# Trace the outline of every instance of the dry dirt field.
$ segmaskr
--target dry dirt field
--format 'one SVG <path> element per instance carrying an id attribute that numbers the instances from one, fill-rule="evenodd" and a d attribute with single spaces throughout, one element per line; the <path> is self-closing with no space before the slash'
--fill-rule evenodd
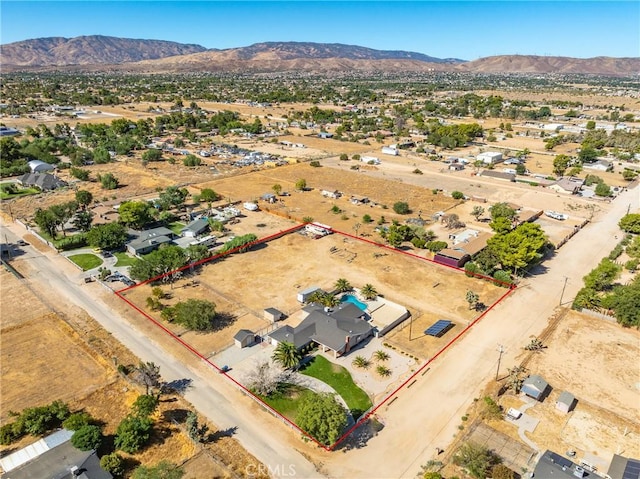
<path id="1" fill-rule="evenodd" d="M 232 336 L 241 328 L 262 329 L 269 325 L 262 319 L 262 309 L 273 306 L 290 316 L 301 308 L 296 298 L 296 291 L 315 285 L 330 291 L 337 278 L 344 277 L 357 287 L 372 283 L 381 295 L 408 308 L 415 315 L 430 315 L 448 318 L 465 324 L 478 314 L 474 311 L 470 311 L 464 295 L 468 289 L 477 292 L 484 303 L 490 306 L 507 290 L 437 265 L 336 234 L 315 240 L 294 232 L 244 254 L 234 255 L 205 265 L 195 278 L 199 283 L 197 287 L 183 287 L 193 279 L 186 277 L 175 284 L 173 290 L 163 287 L 172 297 L 166 304 L 189 298 L 209 299 L 216 303 L 219 311 L 238 318 L 233 324 L 219 332 L 206 334 L 186 333 L 180 336 L 206 355 L 231 343 Z M 150 296 L 150 286 L 144 285 L 122 293 L 128 299 L 144 310 L 146 297 Z M 180 329 L 170 326 L 176 334 L 183 333 Z M 426 352 L 419 348 L 420 356 Z"/>
<path id="2" fill-rule="evenodd" d="M 445 211 L 456 204 L 456 200 L 442 195 L 435 195 L 429 190 L 400 182 L 390 182 L 353 171 L 341 171 L 337 173 L 335 169 L 324 167 L 315 168 L 303 163 L 263 170 L 236 177 L 225 178 L 210 182 L 198 184 L 199 188 L 211 188 L 221 195 L 232 199 L 245 201 L 259 198 L 266 193 L 272 193 L 272 186 L 277 183 L 281 185 L 284 191 L 289 191 L 293 197 L 281 197 L 282 203 L 270 207 L 290 214 L 292 218 L 301 219 L 306 216 L 311 216 L 316 221 L 322 222 L 344 231 L 350 230 L 355 222 L 340 219 L 344 213 L 349 219 L 360 218 L 367 213 L 377 220 L 382 214 L 387 220 L 404 218 L 395 214 L 391 208 L 396 201 L 406 201 L 416 216 L 419 211 L 425 218 L 440 210 Z M 349 200 L 352 195 L 369 197 L 370 201 L 380 206 L 352 205 Z M 338 199 L 325 198 L 319 191 L 324 189 L 341 191 L 344 195 Z M 295 192 L 295 183 L 300 179 L 305 179 L 311 191 Z M 330 211 L 334 204 L 344 211 L 337 215 Z"/>
<path id="3" fill-rule="evenodd" d="M 546 349 L 538 353 L 522 352 L 521 359 L 530 356 L 526 366 L 531 374 L 540 374 L 551 386 L 551 392 L 545 400 L 526 410 L 526 414 L 540 420 L 534 431 L 525 435 L 541 450 L 550 449 L 562 454 L 569 450 L 575 450 L 577 460 L 585 460 L 594 465 L 602 472 L 606 471 L 613 454 L 617 453 L 630 457 L 639 457 L 640 450 L 640 370 L 632 359 L 640 356 L 640 332 L 632 329 L 624 329 L 612 322 L 595 318 L 573 311 L 567 311 L 554 328 L 555 320 L 544 334 Z M 554 408 L 560 392 L 567 390 L 577 398 L 575 409 L 568 415 Z M 487 420 L 486 424 L 492 428 L 511 437 L 514 441 L 521 442 L 516 426 L 504 420 Z M 498 401 L 504 410 L 523 407 L 524 402 L 521 397 L 506 392 Z M 500 383 L 492 382 L 487 387 L 486 394 L 495 394 Z M 467 413 L 473 418 L 479 409 L 475 405 Z"/>

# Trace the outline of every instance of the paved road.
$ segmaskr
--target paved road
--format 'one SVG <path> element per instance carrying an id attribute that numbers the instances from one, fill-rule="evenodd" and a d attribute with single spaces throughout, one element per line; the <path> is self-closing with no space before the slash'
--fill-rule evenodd
<path id="1" fill-rule="evenodd" d="M 328 472 L 337 477 L 387 478 L 398 477 L 414 478 L 428 459 L 436 459 L 435 448 L 447 448 L 458 431 L 462 416 L 487 383 L 495 378 L 498 364 L 498 345 L 503 345 L 506 351 L 502 358 L 501 375 L 506 374 L 506 368 L 517 364 L 516 358 L 532 336 L 541 334 L 559 304 L 566 275 L 567 281 L 562 302 L 568 305 L 582 285 L 581 278 L 591 270 L 618 242 L 615 236 L 620 234 L 616 223 L 630 208 L 632 212 L 640 207 L 640 188 L 636 186 L 611 203 L 609 212 L 601 215 L 571 239 L 554 257 L 544 263 L 545 273 L 525 280 L 517 291 L 494 309 L 451 349 L 432 363 L 430 370 L 413 386 L 400 392 L 396 401 L 378 412 L 387 426 L 378 436 L 371 439 L 366 447 L 352 450 L 336 456 L 327 466 Z"/>
<path id="2" fill-rule="evenodd" d="M 164 381 L 191 379 L 191 386 L 184 396 L 202 414 L 206 416 L 221 430 L 237 428 L 234 435 L 246 449 L 269 468 L 273 476 L 309 478 L 321 477 L 312 464 L 294 449 L 281 446 L 291 439 L 291 433 L 268 414 L 251 415 L 247 411 L 247 400 L 223 377 L 211 368 L 200 363 L 191 368 L 164 352 L 161 347 L 150 340 L 100 300 L 98 296 L 100 286 L 96 284 L 84 284 L 81 278 L 85 275 L 54 252 L 42 254 L 29 245 L 24 248 L 26 254 L 18 261 L 28 261 L 37 272 L 26 279 L 35 288 L 51 288 L 57 290 L 60 304 L 73 304 L 82 308 L 143 361 L 151 361 L 159 365 Z M 0 227 L 1 238 L 13 243 L 26 232 L 18 225 L 1 222 Z"/>

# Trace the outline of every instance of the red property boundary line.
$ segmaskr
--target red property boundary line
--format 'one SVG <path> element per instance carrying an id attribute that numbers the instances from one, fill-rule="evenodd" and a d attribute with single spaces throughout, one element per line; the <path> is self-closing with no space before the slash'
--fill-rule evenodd
<path id="1" fill-rule="evenodd" d="M 475 273 L 466 272 L 464 269 L 445 264 L 405 251 L 330 228 L 331 232 L 359 241 L 437 265 L 449 268 L 460 273 L 491 281 L 496 284 L 510 288 L 504 294 L 443 347 L 432 357 L 377 405 L 363 416 L 330 446 L 324 445 L 289 419 L 282 415 L 238 381 L 229 375 L 192 346 L 136 305 L 123 296 L 125 292 L 142 285 L 157 281 L 177 272 L 218 260 L 241 250 L 245 249 L 274 240 L 301 229 L 308 223 L 304 223 L 224 252 L 184 266 L 176 270 L 165 273 L 135 285 L 124 288 L 114 293 L 129 306 L 150 321 L 187 350 L 222 374 L 245 393 L 259 403 L 275 416 L 284 421 L 304 436 L 326 451 L 333 451 L 354 431 L 387 403 L 419 374 L 495 307 L 513 292 L 516 288 L 515 284 L 506 283 L 491 277 Z"/>

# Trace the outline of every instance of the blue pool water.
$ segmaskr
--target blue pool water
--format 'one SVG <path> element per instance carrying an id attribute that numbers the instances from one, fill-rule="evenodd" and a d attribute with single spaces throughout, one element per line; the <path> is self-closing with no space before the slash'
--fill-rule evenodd
<path id="1" fill-rule="evenodd" d="M 351 295 L 345 295 L 341 297 L 341 302 L 349 302 L 353 304 L 363 311 L 366 311 L 367 307 L 367 305 L 356 298 L 355 296 Z"/>

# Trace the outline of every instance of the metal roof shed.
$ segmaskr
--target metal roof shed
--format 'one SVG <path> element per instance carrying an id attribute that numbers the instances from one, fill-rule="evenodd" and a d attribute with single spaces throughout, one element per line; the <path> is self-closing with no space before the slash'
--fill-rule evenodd
<path id="1" fill-rule="evenodd" d="M 576 400 L 574 395 L 567 391 L 563 391 L 556 402 L 556 409 L 568 413 L 572 410 L 575 404 Z"/>
<path id="2" fill-rule="evenodd" d="M 522 385 L 521 390 L 523 393 L 537 400 L 542 401 L 544 398 L 549 388 L 549 384 L 539 375 L 532 375 L 525 379 Z"/>

